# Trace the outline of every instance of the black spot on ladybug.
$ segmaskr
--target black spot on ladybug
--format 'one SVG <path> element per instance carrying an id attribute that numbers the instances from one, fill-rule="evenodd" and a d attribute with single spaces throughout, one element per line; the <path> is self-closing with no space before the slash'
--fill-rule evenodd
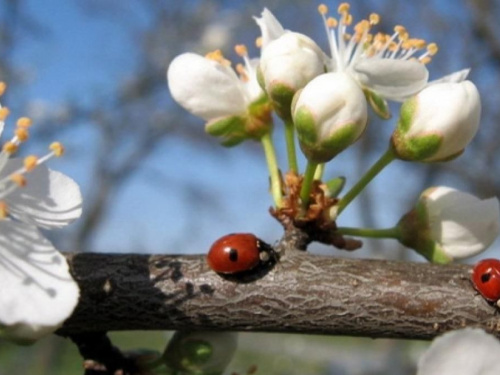
<path id="1" fill-rule="evenodd" d="M 491 277 L 491 274 L 489 273 L 485 273 L 481 275 L 481 282 L 484 283 L 485 283 L 489 281 Z"/>
<path id="2" fill-rule="evenodd" d="M 238 250 L 233 248 L 231 248 L 229 252 L 229 260 L 233 262 L 237 262 L 238 260 Z"/>

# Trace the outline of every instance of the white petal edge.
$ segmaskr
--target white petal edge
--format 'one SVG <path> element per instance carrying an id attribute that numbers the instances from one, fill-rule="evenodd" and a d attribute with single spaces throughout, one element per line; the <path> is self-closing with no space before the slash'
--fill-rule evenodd
<path id="1" fill-rule="evenodd" d="M 420 359 L 418 365 L 417 375 L 496 375 L 500 374 L 500 344 L 498 340 L 492 336 L 479 329 L 467 328 L 462 330 L 454 331 L 445 334 L 435 339 L 429 348 Z"/>
<path id="2" fill-rule="evenodd" d="M 261 29 L 262 41 L 262 48 L 266 47 L 268 43 L 278 38 L 286 32 L 286 31 L 282 26 L 275 16 L 265 7 L 261 14 L 261 17 L 253 17 L 256 22 Z"/>
<path id="3" fill-rule="evenodd" d="M 470 67 L 466 69 L 460 70 L 444 76 L 438 79 L 428 82 L 428 86 L 438 83 L 450 82 L 454 83 L 458 83 L 464 81 L 467 77 L 470 71 Z"/>
<path id="4" fill-rule="evenodd" d="M 25 187 L 18 189 L 7 196 L 6 201 L 9 207 L 10 214 L 21 221 L 35 225 L 47 229 L 63 227 L 81 216 L 82 210 L 82 196 L 78 184 L 69 177 L 60 172 L 49 169 L 44 165 L 40 165 L 34 170 L 26 175 L 27 183 Z M 14 158 L 9 160 L 0 176 L 5 176 L 22 166 L 22 160 L 18 158 Z"/>
<path id="5" fill-rule="evenodd" d="M 38 230 L 35 226 L 3 219 L 0 223 L 0 284 L 2 288 L 0 295 L 0 331 L 3 335 L 12 340 L 25 343 L 34 341 L 56 330 L 71 314 L 78 303 L 79 295 L 79 289 L 69 272 L 69 267 L 66 260 Z"/>

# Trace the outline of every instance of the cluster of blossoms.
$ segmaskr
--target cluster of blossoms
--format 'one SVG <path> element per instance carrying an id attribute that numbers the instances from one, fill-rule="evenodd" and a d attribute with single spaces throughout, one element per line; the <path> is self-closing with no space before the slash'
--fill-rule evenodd
<path id="1" fill-rule="evenodd" d="M 70 315 L 78 302 L 79 290 L 69 271 L 66 260 L 43 235 L 37 228 L 50 229 L 63 227 L 80 216 L 82 199 L 78 185 L 70 178 L 61 173 L 47 168 L 45 164 L 50 158 L 62 156 L 64 149 L 59 142 L 52 143 L 47 154 L 41 157 L 31 155 L 24 158 L 11 157 L 29 137 L 29 131 L 32 121 L 26 117 L 22 117 L 17 120 L 13 137 L 3 144 L 0 155 L 0 282 L 2 289 L 0 296 L 0 336 L 20 342 L 31 342 L 57 329 Z M 0 134 L 2 134 L 9 111 L 6 107 L 0 107 Z M 5 91 L 6 85 L 0 82 L 0 95 Z"/>
<path id="2" fill-rule="evenodd" d="M 413 209 L 404 216 L 394 228 L 376 230 L 338 227 L 336 222 L 340 214 L 380 171 L 396 159 L 413 162 L 439 162 L 451 160 L 460 155 L 478 131 L 481 109 L 480 97 L 476 86 L 467 79 L 467 68 L 430 82 L 427 65 L 438 50 L 436 44 L 412 37 L 404 27 L 396 26 L 391 34 L 374 32 L 381 18 L 375 13 L 355 24 L 348 3 L 342 3 L 338 8 L 338 17 L 330 17 L 326 4 L 318 7 L 328 38 L 329 54 L 325 52 L 308 36 L 285 29 L 269 10 L 265 9 L 255 20 L 262 32 L 257 44 L 261 49 L 260 59 L 250 59 L 245 47 L 237 46 L 236 51 L 245 61 L 233 70 L 229 61 L 218 51 L 202 56 L 192 53 L 185 53 L 175 58 L 168 67 L 167 80 L 173 98 L 188 111 L 206 121 L 206 132 L 220 138 L 223 145 L 234 146 L 248 139 L 259 140 L 263 146 L 270 174 L 274 216 L 285 225 L 312 224 L 317 232 L 323 232 L 319 237 L 338 247 L 353 247 L 343 236 L 378 237 L 394 238 L 434 262 L 443 263 L 475 255 L 484 250 L 494 241 L 500 231 L 498 199 L 494 198 L 483 200 L 449 187 L 439 186 L 424 191 Z M 384 120 L 391 118 L 388 101 L 401 102 L 399 117 L 385 152 L 348 192 L 342 195 L 343 178 L 322 182 L 324 165 L 360 138 L 367 127 L 369 107 Z M 273 111 L 283 120 L 289 172 L 282 176 L 275 156 L 271 135 L 273 130 L 272 115 Z M 303 174 L 299 170 L 296 158 L 295 135 L 308 164 Z"/>

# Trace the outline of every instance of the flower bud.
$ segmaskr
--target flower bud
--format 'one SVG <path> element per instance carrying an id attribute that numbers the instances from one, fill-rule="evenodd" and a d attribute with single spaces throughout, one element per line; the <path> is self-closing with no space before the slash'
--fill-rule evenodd
<path id="1" fill-rule="evenodd" d="M 500 230 L 499 216 L 500 215 L 498 198 L 493 198 L 482 200 L 472 195 L 447 187 L 440 186 L 427 189 L 422 193 L 414 209 L 403 216 L 398 225 L 401 234 L 400 242 L 409 247 L 414 249 L 430 261 L 436 263 L 447 263 L 457 259 L 467 258 L 478 254 L 488 248 L 498 235 Z"/>
<path id="2" fill-rule="evenodd" d="M 263 49 L 258 72 L 259 81 L 266 92 L 273 102 L 277 111 L 283 118 L 290 118 L 290 108 L 293 96 L 298 90 L 304 87 L 307 83 L 320 74 L 324 73 L 325 69 L 324 60 L 324 54 L 314 41 L 308 37 L 302 34 L 293 32 L 287 32 L 278 38 L 272 41 Z"/>
<path id="3" fill-rule="evenodd" d="M 461 82 L 443 82 L 430 85 L 415 96 L 407 100 L 401 107 L 400 119 L 391 139 L 394 150 L 398 158 L 413 161 L 443 161 L 453 159 L 462 153 L 464 149 L 473 138 L 478 130 L 481 110 L 480 97 L 477 89 L 473 83 L 469 81 Z"/>
<path id="4" fill-rule="evenodd" d="M 367 105 L 363 92 L 356 82 L 348 75 L 344 73 L 326 73 L 315 78 L 305 86 L 303 90 L 297 93 L 292 110 L 293 121 L 296 127 L 301 148 L 309 161 L 320 163 L 326 162 L 330 160 L 358 139 L 365 129 L 367 121 Z"/>

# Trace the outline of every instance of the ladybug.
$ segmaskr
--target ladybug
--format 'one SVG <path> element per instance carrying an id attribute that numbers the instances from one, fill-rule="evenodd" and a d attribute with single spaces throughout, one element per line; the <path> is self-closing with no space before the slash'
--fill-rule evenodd
<path id="1" fill-rule="evenodd" d="M 475 288 L 485 299 L 491 302 L 495 302 L 500 308 L 500 260 L 496 259 L 485 259 L 480 261 L 474 266 L 472 274 L 472 281 Z"/>
<path id="2" fill-rule="evenodd" d="M 207 260 L 209 267 L 217 273 L 226 274 L 237 274 L 255 269 L 259 265 L 267 264 L 274 255 L 273 249 L 251 233 L 233 233 L 222 237 L 215 241 L 211 247 L 208 254 Z"/>

